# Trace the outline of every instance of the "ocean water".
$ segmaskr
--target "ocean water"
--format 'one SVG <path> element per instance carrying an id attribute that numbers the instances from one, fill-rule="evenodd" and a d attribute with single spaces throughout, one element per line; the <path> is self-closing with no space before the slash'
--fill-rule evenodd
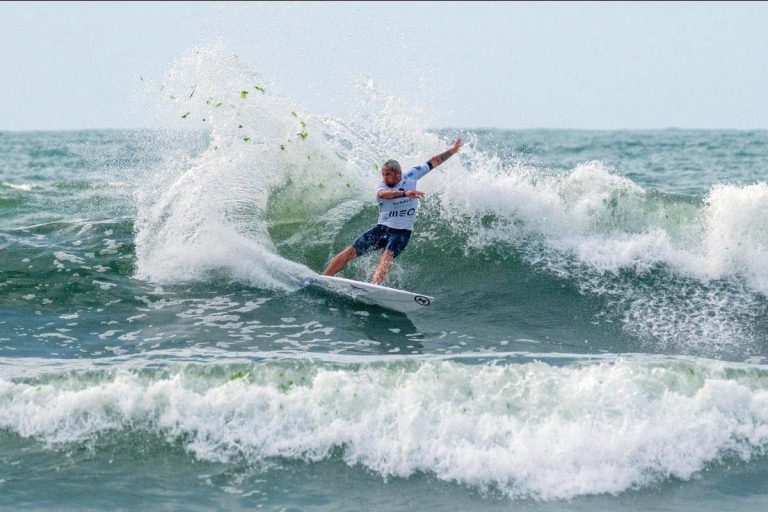
<path id="1" fill-rule="evenodd" d="M 363 81 L 350 119 L 305 111 L 232 55 L 210 47 L 192 52 L 177 62 L 162 82 L 145 84 L 168 128 L 126 131 L 0 132 L 0 510 L 470 510 L 474 511 L 761 510 L 768 508 L 768 131 L 617 131 L 425 129 L 414 109 Z M 438 297 L 430 309 L 409 317 L 298 285 L 375 222 L 377 169 L 389 157 L 411 166 L 445 150 L 458 135 L 466 140 L 461 152 L 419 182 L 425 192 L 414 235 L 384 284 Z M 356 259 L 341 276 L 370 280 L 377 254 Z"/>

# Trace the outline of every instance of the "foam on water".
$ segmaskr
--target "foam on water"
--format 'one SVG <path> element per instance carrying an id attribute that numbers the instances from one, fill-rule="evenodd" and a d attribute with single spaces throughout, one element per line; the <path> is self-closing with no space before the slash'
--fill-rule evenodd
<path id="1" fill-rule="evenodd" d="M 467 257 L 501 244 L 523 255 L 529 262 L 559 276 L 574 280 L 583 292 L 600 296 L 625 308 L 621 316 L 628 332 L 651 338 L 674 350 L 694 349 L 722 353 L 757 342 L 750 331 L 764 311 L 768 287 L 768 231 L 762 211 L 768 209 L 767 184 L 744 185 L 717 185 L 700 201 L 666 195 L 644 189 L 598 162 L 586 162 L 565 173 L 555 173 L 470 153 L 466 162 L 471 179 L 460 176 L 464 170 L 453 166 L 435 178 L 440 193 L 439 218 L 456 220 L 448 225 L 467 241 Z"/>
<path id="2" fill-rule="evenodd" d="M 645 487 L 672 478 L 689 479 L 714 463 L 733 458 L 746 460 L 763 453 L 768 442 L 768 392 L 765 366 L 729 365 L 694 359 L 648 360 L 618 357 L 607 361 L 553 366 L 539 362 L 519 364 L 467 364 L 446 360 L 418 360 L 355 364 L 311 364 L 295 361 L 258 363 L 254 365 L 184 366 L 162 370 L 119 369 L 50 374 L 31 379 L 0 380 L 1 428 L 50 444 L 97 443 L 100 436 L 112 432 L 141 432 L 181 444 L 191 453 L 204 460 L 230 462 L 245 459 L 254 463 L 275 457 L 316 462 L 340 454 L 348 465 L 359 464 L 384 477 L 407 478 L 420 472 L 484 490 L 496 489 L 512 497 L 562 499 Z"/>
<path id="3" fill-rule="evenodd" d="M 744 186 L 718 185 L 711 189 L 705 201 L 704 218 L 706 225 L 705 248 L 705 272 L 710 277 L 719 277 L 725 275 L 739 275 L 744 277 L 748 283 L 764 294 L 768 294 L 768 219 L 765 214 L 768 208 L 768 183 L 761 182 L 756 184 Z"/>
<path id="4" fill-rule="evenodd" d="M 552 173 L 473 154 L 470 158 L 471 180 L 457 174 L 464 170 L 455 168 L 439 176 L 443 216 L 466 220 L 473 234 L 469 239 L 474 246 L 481 247 L 500 242 L 518 244 L 527 239 L 544 240 L 546 246 L 555 252 L 570 254 L 596 271 L 614 273 L 623 269 L 631 269 L 641 273 L 661 264 L 679 273 L 705 282 L 726 278 L 742 278 L 754 291 L 768 295 L 768 267 L 765 250 L 768 245 L 768 227 L 762 211 L 768 208 L 768 185 L 763 182 L 746 186 L 718 185 L 712 188 L 700 204 L 646 190 L 626 178 L 620 176 L 600 162 L 586 162 L 565 173 Z M 491 223 L 480 222 L 489 215 L 495 220 Z"/>

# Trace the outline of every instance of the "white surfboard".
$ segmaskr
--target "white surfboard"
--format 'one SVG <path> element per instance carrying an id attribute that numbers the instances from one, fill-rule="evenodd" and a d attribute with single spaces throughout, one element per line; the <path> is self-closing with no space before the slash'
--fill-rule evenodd
<path id="1" fill-rule="evenodd" d="M 337 277 L 319 275 L 308 280 L 308 284 L 314 284 L 328 290 L 367 304 L 375 305 L 403 313 L 416 312 L 430 306 L 434 302 L 434 297 L 368 283 Z"/>

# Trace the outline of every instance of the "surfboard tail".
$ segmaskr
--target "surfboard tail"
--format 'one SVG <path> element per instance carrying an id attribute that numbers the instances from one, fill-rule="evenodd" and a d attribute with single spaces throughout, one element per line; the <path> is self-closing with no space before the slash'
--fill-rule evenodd
<path id="1" fill-rule="evenodd" d="M 297 292 L 315 283 L 318 280 L 314 277 L 307 277 L 301 281 L 297 287 L 293 292 Z"/>

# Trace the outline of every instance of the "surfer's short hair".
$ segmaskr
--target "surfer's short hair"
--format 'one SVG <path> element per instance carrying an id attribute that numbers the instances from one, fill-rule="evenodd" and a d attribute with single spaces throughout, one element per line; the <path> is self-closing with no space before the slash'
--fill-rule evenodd
<path id="1" fill-rule="evenodd" d="M 390 169 L 398 173 L 402 173 L 400 164 L 396 160 L 390 159 L 385 162 L 382 168 L 382 172 L 383 171 L 387 169 Z"/>

